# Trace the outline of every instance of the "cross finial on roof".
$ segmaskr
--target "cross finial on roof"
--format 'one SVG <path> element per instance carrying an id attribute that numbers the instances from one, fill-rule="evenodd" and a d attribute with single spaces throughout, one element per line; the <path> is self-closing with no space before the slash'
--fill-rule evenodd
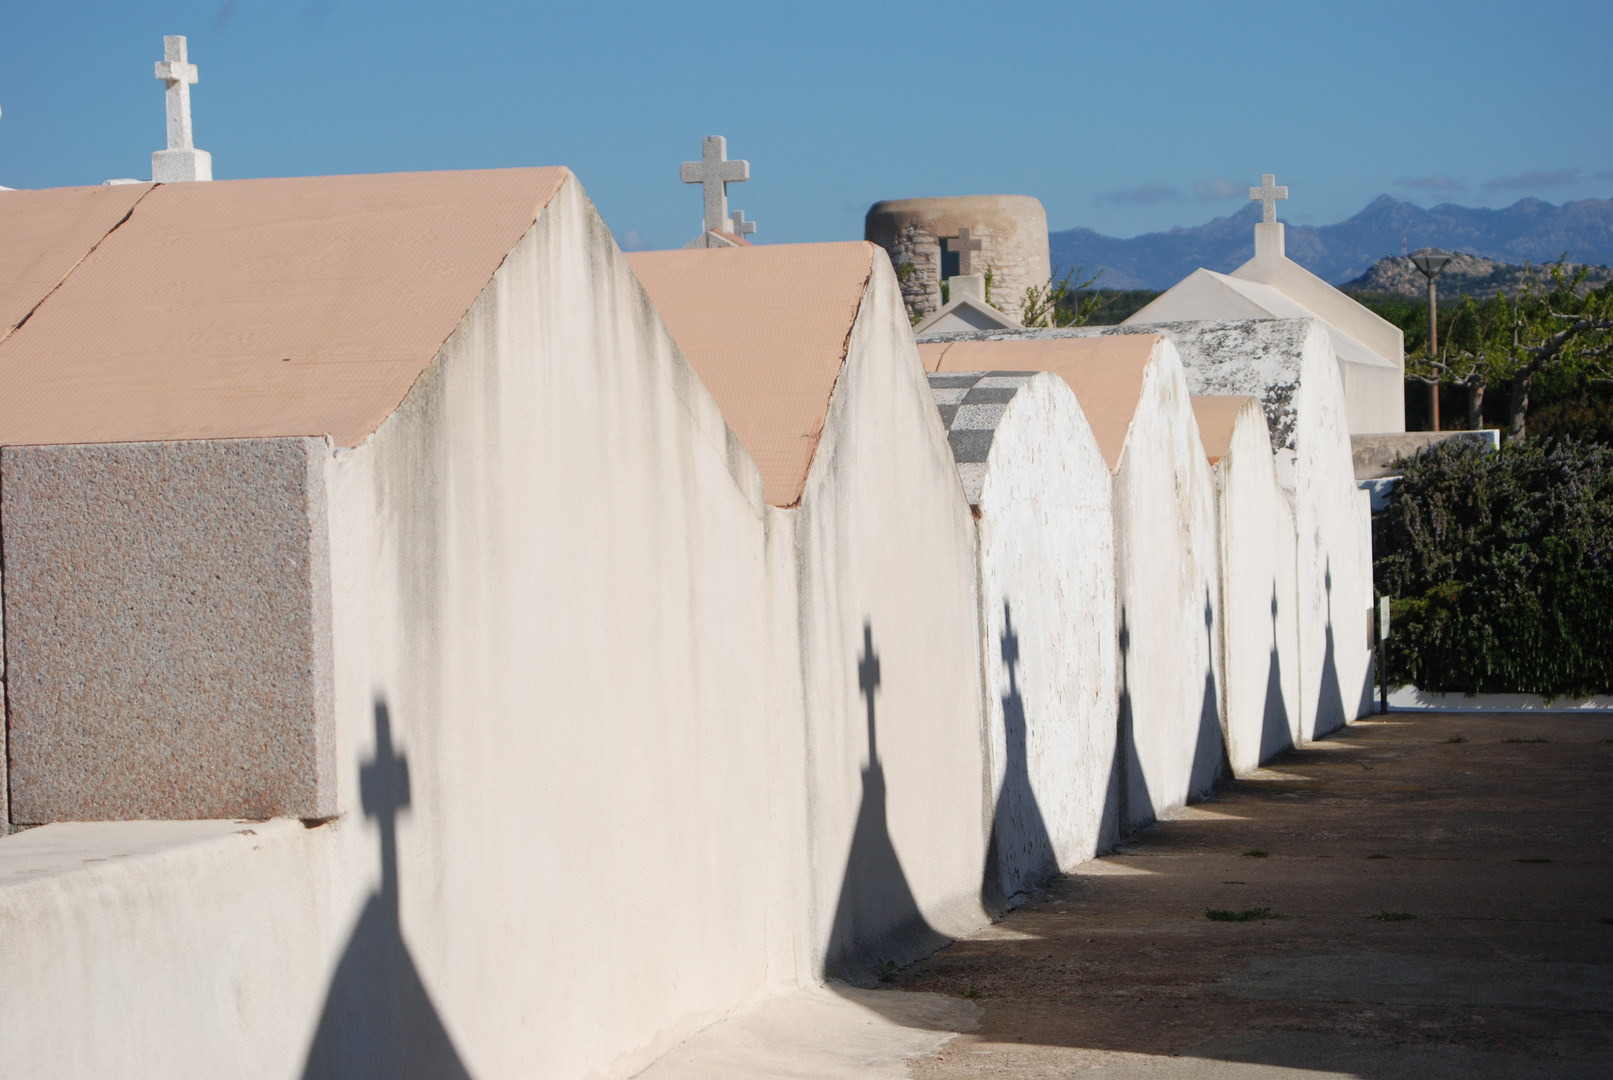
<path id="1" fill-rule="evenodd" d="M 728 218 L 726 185 L 730 182 L 744 182 L 749 180 L 749 162 L 745 160 L 729 161 L 726 157 L 726 138 L 719 135 L 704 137 L 702 161 L 682 163 L 680 174 L 682 182 L 702 184 L 704 197 L 704 229 L 725 232 L 732 232 L 732 223 Z"/>
<path id="2" fill-rule="evenodd" d="M 948 251 L 959 255 L 959 274 L 965 276 L 972 275 L 972 252 L 983 250 L 983 243 L 981 239 L 971 237 L 971 229 L 967 227 L 959 227 L 959 235 L 955 238 L 944 238 Z"/>
<path id="3" fill-rule="evenodd" d="M 731 231 L 737 235 L 742 236 L 754 234 L 757 227 L 755 221 L 745 221 L 745 212 L 741 210 L 735 210 L 729 215 L 732 222 Z"/>
<path id="4" fill-rule="evenodd" d="M 167 149 L 193 149 L 193 140 L 189 86 L 198 82 L 198 68 L 187 60 L 186 38 L 182 36 L 164 36 L 164 60 L 155 64 L 155 77 L 166 82 L 167 110 Z"/>
<path id="5" fill-rule="evenodd" d="M 194 148 L 189 87 L 198 81 L 197 67 L 187 60 L 186 38 L 182 36 L 164 36 L 164 59 L 155 64 L 155 76 L 166 83 L 167 148 L 153 153 L 152 179 L 158 182 L 203 181 L 212 179 L 210 154 Z"/>
<path id="6" fill-rule="evenodd" d="M 1250 200 L 1262 202 L 1262 222 L 1271 223 L 1276 221 L 1276 201 L 1288 199 L 1288 186 L 1276 186 L 1274 174 L 1263 174 L 1261 187 L 1250 189 Z"/>

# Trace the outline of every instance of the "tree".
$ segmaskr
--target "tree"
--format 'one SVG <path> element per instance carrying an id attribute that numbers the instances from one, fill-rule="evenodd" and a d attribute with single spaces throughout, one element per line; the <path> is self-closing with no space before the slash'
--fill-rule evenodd
<path id="1" fill-rule="evenodd" d="M 1607 377 L 1601 363 L 1613 355 L 1613 281 L 1596 289 L 1585 288 L 1588 266 L 1569 272 L 1564 258 L 1546 268 L 1547 278 L 1542 282 L 1532 267 L 1514 306 L 1511 343 L 1507 353 L 1511 369 L 1510 437 L 1524 438 L 1531 385 L 1535 376 L 1546 370 L 1573 367 L 1591 369 Z"/>
<path id="2" fill-rule="evenodd" d="M 1466 295 L 1441 318 L 1439 355 L 1429 356 L 1425 308 L 1402 302 L 1393 311 L 1379 310 L 1407 332 L 1406 374 L 1433 383 L 1447 381 L 1465 383 L 1469 390 L 1469 426 L 1480 426 L 1486 385 L 1511 383 L 1509 437 L 1525 437 L 1531 388 L 1540 375 L 1608 379 L 1602 364 L 1613 348 L 1613 282 L 1594 289 L 1586 286 L 1589 267 L 1571 267 L 1563 259 L 1541 268 L 1526 265 L 1524 278 L 1515 298 L 1501 293 L 1480 301 Z"/>
<path id="3" fill-rule="evenodd" d="M 1103 298 L 1095 294 L 1082 298 L 1072 306 L 1065 303 L 1076 293 L 1093 285 L 1102 275 L 1102 270 L 1088 279 L 1084 277 L 1084 266 L 1066 271 L 1060 276 L 1056 266 L 1053 277 L 1044 285 L 1027 287 L 1021 306 L 1021 322 L 1026 327 L 1059 327 L 1084 325 L 1103 302 Z"/>

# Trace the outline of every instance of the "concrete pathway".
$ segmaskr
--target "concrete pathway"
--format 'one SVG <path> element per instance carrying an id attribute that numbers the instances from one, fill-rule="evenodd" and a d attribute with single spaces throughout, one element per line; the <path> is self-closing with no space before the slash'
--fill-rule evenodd
<path id="1" fill-rule="evenodd" d="M 826 987 L 782 996 L 707 1029 L 641 1074 L 644 1080 L 878 1077 L 1127 1080 L 1480 1080 L 1613 1078 L 1613 716 L 1439 716 L 1424 712 L 1362 722 L 1289 756 L 1058 881 L 1008 918 L 903 970 L 878 990 Z M 1213 921 L 1206 911 L 1269 916 Z"/>
<path id="2" fill-rule="evenodd" d="M 1070 875 L 996 925 L 899 973 L 887 985 L 894 991 L 946 993 L 984 1008 L 978 1028 L 907 1064 L 911 1076 L 1185 1080 L 1189 1078 L 1587 1078 L 1613 1074 L 1613 716 L 1390 714 L 1305 748 Z M 1217 922 L 1206 911 L 1274 916 Z"/>
<path id="3" fill-rule="evenodd" d="M 1065 877 L 1003 921 L 896 974 L 881 990 L 824 987 L 778 998 L 700 1033 L 642 1075 L 647 1079 L 897 1077 L 1122 1080 L 1514 1080 L 1613 1077 L 1613 716 L 1423 714 L 1358 723 L 1277 763 Z M 1205 917 L 1208 910 L 1274 916 L 1226 922 Z"/>

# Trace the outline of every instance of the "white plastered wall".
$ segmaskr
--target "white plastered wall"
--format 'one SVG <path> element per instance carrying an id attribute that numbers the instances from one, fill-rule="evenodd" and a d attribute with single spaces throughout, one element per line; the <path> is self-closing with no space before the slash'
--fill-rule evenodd
<path id="1" fill-rule="evenodd" d="M 1230 764 L 1238 776 L 1254 771 L 1262 762 L 1301 741 L 1299 649 L 1296 567 L 1297 540 L 1290 500 L 1279 484 L 1265 417 L 1257 401 L 1250 399 L 1237 413 L 1229 450 L 1212 468 L 1216 488 L 1221 555 L 1227 743 Z"/>
<path id="2" fill-rule="evenodd" d="M 1110 472 L 1074 393 L 1059 376 L 1043 372 L 1014 394 L 995 430 L 979 500 L 981 644 L 1000 897 L 1006 898 L 1092 857 L 1114 840 L 1117 827 L 1112 787 L 1116 740 L 1116 667 L 1113 488 Z"/>
<path id="3" fill-rule="evenodd" d="M 0 863 L 17 853 L 85 869 L 0 892 L 0 1075 L 114 1075 L 130 1077 L 475 1076 L 629 1076 L 691 1032 L 752 1000 L 819 978 L 859 805 L 866 730 L 857 666 L 867 620 L 883 667 L 877 698 L 888 833 L 925 926 L 953 933 L 976 927 L 985 826 L 973 530 L 889 268 L 877 260 L 801 507 L 766 508 L 758 472 L 685 362 L 573 176 L 514 249 L 404 403 L 367 442 L 328 459 L 340 817 L 323 825 L 203 823 L 220 835 L 190 836 L 196 823 L 111 823 L 69 838 L 54 824 L 0 841 Z M 138 827 L 161 835 L 125 861 Z M 391 755 L 377 744 L 384 714 Z"/>
<path id="4" fill-rule="evenodd" d="M 340 776 L 356 780 L 375 751 L 376 707 L 385 704 L 397 752 L 409 760 L 410 806 L 398 815 L 401 932 L 456 1049 L 471 1074 L 576 1076 L 620 1070 L 771 985 L 796 977 L 775 910 L 793 884 L 781 860 L 725 858 L 723 853 L 774 848 L 796 832 L 788 810 L 800 790 L 777 765 L 799 750 L 798 720 L 779 713 L 770 679 L 793 631 L 787 601 L 769 578 L 760 477 L 676 348 L 574 177 L 565 182 L 395 414 L 360 448 L 337 453 L 329 471 Z M 376 887 L 379 837 L 353 783 L 342 790 L 348 850 L 341 889 L 353 912 Z M 361 1041 L 341 1056 L 344 1069 L 368 1052 Z"/>
<path id="5" fill-rule="evenodd" d="M 1161 339 L 1144 374 L 1143 386 L 1114 479 L 1114 504 L 1120 688 L 1120 722 L 1126 779 L 1121 800 L 1122 828 L 1136 829 L 1211 789 L 1221 777 L 1224 755 L 1219 558 L 1213 481 L 1191 409 L 1180 358 L 1170 341 Z"/>
<path id="6" fill-rule="evenodd" d="M 973 522 L 907 321 L 897 280 L 886 259 L 876 258 L 798 509 L 773 512 L 791 520 L 799 557 L 800 672 L 805 691 L 807 791 L 811 861 L 810 965 L 815 972 L 824 963 L 852 978 L 866 974 L 866 961 L 906 959 L 985 921 L 979 895 L 986 840 Z M 870 643 L 879 668 L 874 707 L 877 770 L 868 746 L 868 705 L 861 672 Z M 883 883 L 893 853 L 903 879 L 887 889 Z M 909 895 L 923 922 L 913 926 Z"/>
<path id="7" fill-rule="evenodd" d="M 1353 434 L 1405 431 L 1403 384 L 1403 347 L 1401 331 L 1286 258 L 1255 258 L 1229 276 L 1200 268 L 1125 320 L 1124 325 L 1146 332 L 1160 323 L 1233 321 L 1251 319 L 1321 318 L 1326 326 L 1346 393 L 1348 429 Z"/>
<path id="8" fill-rule="evenodd" d="M 1371 710 L 1373 659 L 1368 637 L 1372 590 L 1370 511 L 1365 494 L 1355 486 L 1342 382 L 1325 328 L 1313 323 L 1307 331 L 1302 349 L 1302 370 L 1294 400 L 1295 426 L 1293 505 L 1297 542 L 1297 589 L 1299 616 L 1301 734 L 1306 739 L 1314 739 Z"/>

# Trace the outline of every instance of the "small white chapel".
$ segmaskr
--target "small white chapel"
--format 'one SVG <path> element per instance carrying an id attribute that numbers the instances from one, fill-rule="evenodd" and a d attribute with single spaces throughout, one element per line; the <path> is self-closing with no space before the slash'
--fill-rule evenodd
<path id="1" fill-rule="evenodd" d="M 1250 189 L 1250 198 L 1263 204 L 1262 221 L 1255 226 L 1255 256 L 1227 275 L 1201 267 L 1124 321 L 1125 326 L 1193 321 L 1294 318 L 1318 318 L 1327 327 L 1344 384 L 1350 435 L 1404 433 L 1404 346 L 1402 330 L 1285 256 L 1284 224 L 1276 219 L 1276 201 L 1288 199 L 1288 187 L 1276 185 L 1274 174 L 1264 174 L 1261 187 Z"/>

